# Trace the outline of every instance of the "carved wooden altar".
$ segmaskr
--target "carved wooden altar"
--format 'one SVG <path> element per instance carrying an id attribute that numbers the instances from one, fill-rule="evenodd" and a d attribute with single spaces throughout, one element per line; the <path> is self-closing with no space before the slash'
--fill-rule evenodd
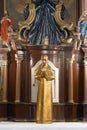
<path id="1" fill-rule="evenodd" d="M 36 67 L 40 64 L 40 60 L 42 55 L 48 55 L 48 62 L 50 66 L 54 68 L 55 74 L 55 79 L 52 93 L 53 95 L 53 99 L 52 103 L 53 109 L 52 113 L 53 117 L 53 121 L 74 121 L 87 120 L 87 114 L 86 110 L 87 106 L 86 101 L 87 103 L 87 97 L 86 93 L 87 87 L 86 79 L 87 73 L 87 54 L 86 56 L 87 51 L 86 48 L 80 48 L 76 53 L 74 58 L 72 58 L 73 49 L 75 49 L 73 45 L 74 45 L 75 40 L 71 32 L 72 28 L 72 24 L 67 24 L 67 22 L 64 22 L 61 13 L 61 9 L 63 6 L 62 2 L 57 3 L 56 8 L 48 1 L 44 0 L 41 4 L 41 7 L 36 9 L 36 6 L 32 2 L 29 4 L 30 8 L 30 17 L 27 16 L 27 20 L 19 23 L 20 29 L 19 27 L 18 38 L 17 40 L 16 38 L 17 50 L 12 50 L 9 52 L 8 48 L 0 48 L 0 120 L 3 121 L 7 120 L 8 121 L 36 121 L 36 113 L 37 95 L 34 78 L 34 71 Z M 44 8 L 42 12 L 44 15 L 43 19 L 41 13 L 38 13 L 40 8 Z M 48 20 L 50 16 L 52 21 Z M 33 31 L 33 27 L 35 27 L 35 31 Z M 43 28 L 43 23 L 46 23 Z M 49 22 L 51 26 L 48 27 Z M 48 32 L 49 28 L 51 30 Z M 45 7 L 45 12 L 44 9 Z M 40 24 L 39 22 L 40 19 Z M 41 29 L 42 26 L 42 31 Z M 39 27 L 39 32 L 38 30 Z M 56 36 L 55 34 L 56 31 Z"/>

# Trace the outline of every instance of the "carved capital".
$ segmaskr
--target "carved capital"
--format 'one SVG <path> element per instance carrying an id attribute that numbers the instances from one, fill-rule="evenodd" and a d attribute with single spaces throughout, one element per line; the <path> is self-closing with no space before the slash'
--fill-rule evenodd
<path id="1" fill-rule="evenodd" d="M 87 66 L 87 60 L 84 60 L 84 65 Z"/>
<path id="2" fill-rule="evenodd" d="M 17 64 L 21 64 L 21 63 L 23 60 L 24 59 L 17 58 L 15 59 Z"/>

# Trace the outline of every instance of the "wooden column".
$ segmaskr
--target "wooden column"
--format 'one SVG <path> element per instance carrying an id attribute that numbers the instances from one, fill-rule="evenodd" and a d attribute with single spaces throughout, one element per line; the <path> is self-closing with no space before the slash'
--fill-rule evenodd
<path id="1" fill-rule="evenodd" d="M 23 58 L 21 58 L 17 56 L 15 59 L 16 61 L 17 66 L 16 67 L 16 91 L 15 98 L 15 102 L 19 103 L 20 102 L 21 90 L 21 76 L 22 64 Z"/>
<path id="2" fill-rule="evenodd" d="M 8 91 L 9 85 L 8 84 L 9 82 L 8 81 L 9 77 L 8 70 L 10 64 L 9 60 L 10 62 L 10 53 L 8 49 L 9 48 L 0 48 L 0 120 L 5 121 L 9 120 L 8 119 Z"/>
<path id="3" fill-rule="evenodd" d="M 82 117 L 80 117 L 84 120 L 82 121 L 87 121 L 87 47 L 85 44 L 82 48 L 82 49 L 84 53 L 83 67 L 83 86 L 82 84 L 83 95 L 82 100 L 83 98 L 81 105 L 81 109 L 83 110 L 82 115 Z"/>
<path id="4" fill-rule="evenodd" d="M 84 87 L 83 90 L 84 88 L 83 98 L 83 102 L 86 103 L 87 103 L 87 48 L 85 47 L 83 48 L 82 49 L 84 53 Z"/>
<path id="5" fill-rule="evenodd" d="M 3 85 L 3 100 L 2 98 L 3 102 L 7 102 L 7 90 L 8 78 L 8 61 L 6 60 L 4 61 L 3 62 L 3 67 L 4 65 L 3 72 L 3 80 L 4 78 Z"/>
<path id="6" fill-rule="evenodd" d="M 86 103 L 87 103 L 87 60 L 84 60 L 84 97 L 83 102 Z"/>
<path id="7" fill-rule="evenodd" d="M 67 62 L 68 66 L 67 64 L 68 69 L 67 67 L 68 73 L 68 77 L 67 75 L 68 81 L 68 101 L 69 103 L 73 103 L 73 59 L 71 58 L 70 60 L 69 58 Z"/>
<path id="8" fill-rule="evenodd" d="M 2 90 L 1 99 L 2 102 L 6 103 L 8 99 L 7 100 L 8 96 L 7 98 L 8 90 L 8 64 L 10 59 L 8 59 L 8 48 L 0 48 L 0 76 L 1 80 L 0 81 L 0 85 Z M 10 57 L 9 56 L 9 58 L 10 58 Z"/>

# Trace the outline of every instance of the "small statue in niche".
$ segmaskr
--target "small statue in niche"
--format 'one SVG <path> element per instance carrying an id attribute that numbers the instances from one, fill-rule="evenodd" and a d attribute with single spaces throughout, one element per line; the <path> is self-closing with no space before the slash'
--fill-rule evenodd
<path id="1" fill-rule="evenodd" d="M 36 118 L 36 122 L 39 123 L 51 123 L 52 121 L 52 80 L 54 80 L 54 72 L 48 64 L 47 62 L 48 58 L 48 56 L 47 55 L 43 55 L 41 56 L 42 64 L 38 66 L 38 67 L 35 71 L 35 79 L 39 80 L 38 81 L 38 90 L 37 103 Z"/>
<path id="2" fill-rule="evenodd" d="M 8 14 L 7 10 L 6 9 L 4 16 L 4 18 L 3 16 L 0 22 L 1 24 L 1 37 L 2 43 L 2 47 L 8 47 L 8 48 L 10 52 L 12 47 L 14 51 L 15 49 L 16 51 L 16 47 L 13 36 L 17 38 L 17 34 L 14 32 L 12 27 L 13 25 L 12 19 Z"/>
<path id="3" fill-rule="evenodd" d="M 83 38 L 83 41 L 84 45 L 87 45 L 87 10 L 85 11 L 84 11 L 80 17 L 78 23 L 79 28 L 80 26 L 80 31 Z"/>

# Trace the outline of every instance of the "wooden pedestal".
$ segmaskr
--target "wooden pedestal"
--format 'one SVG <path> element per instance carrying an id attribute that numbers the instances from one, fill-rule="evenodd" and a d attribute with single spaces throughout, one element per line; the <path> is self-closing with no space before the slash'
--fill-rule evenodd
<path id="1" fill-rule="evenodd" d="M 7 103 L 0 102 L 0 121 L 7 121 L 8 119 L 8 107 Z"/>

